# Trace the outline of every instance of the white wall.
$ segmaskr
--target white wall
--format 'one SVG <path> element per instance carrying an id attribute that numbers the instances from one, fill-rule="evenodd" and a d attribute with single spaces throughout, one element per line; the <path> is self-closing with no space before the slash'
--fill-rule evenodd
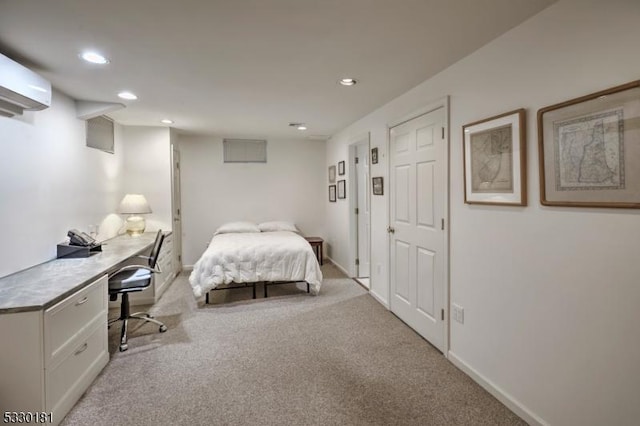
<path id="1" fill-rule="evenodd" d="M 124 168 L 122 196 L 127 193 L 143 194 L 151 207 L 153 213 L 144 216 L 146 221 L 146 231 L 153 231 L 159 229 L 172 230 L 171 191 L 171 148 L 170 143 L 171 129 L 166 127 L 126 126 L 122 126 L 122 132 L 124 143 Z"/>
<path id="2" fill-rule="evenodd" d="M 120 126 L 116 126 L 115 155 L 85 146 L 85 122 L 76 118 L 74 101 L 59 93 L 54 91 L 51 108 L 38 112 L 27 112 L 23 115 L 10 118 L 0 117 L 0 227 L 2 231 L 0 242 L 0 277 L 54 258 L 56 254 L 56 244 L 64 240 L 68 229 L 73 227 L 88 232 L 90 225 L 100 224 L 106 216 L 114 211 L 119 201 L 123 162 Z"/>
<path id="3" fill-rule="evenodd" d="M 294 222 L 304 234 L 325 237 L 324 226 L 324 200 L 328 199 L 325 162 L 325 143 L 321 141 L 295 140 L 267 140 L 267 164 L 223 164 L 222 139 L 217 137 L 180 135 L 183 236 L 183 264 L 192 266 L 204 251 L 216 228 L 225 222 L 243 220 L 249 220 L 257 223 L 270 220 L 288 220 Z"/>
<path id="4" fill-rule="evenodd" d="M 372 147 L 380 148 L 380 163 L 372 166 L 372 176 L 384 176 L 387 184 L 387 124 L 446 95 L 450 95 L 450 299 L 465 308 L 465 325 L 454 322 L 450 324 L 450 359 L 505 398 L 527 421 L 560 425 L 635 424 L 640 416 L 640 342 L 638 338 L 640 289 L 640 231 L 638 210 L 542 207 L 539 201 L 536 113 L 539 108 L 640 78 L 640 55 L 635 54 L 640 38 L 640 2 L 633 0 L 566 0 L 555 4 L 468 57 L 338 133 L 327 143 L 327 165 L 347 158 L 347 147 L 354 136 L 370 130 Z M 528 168 L 529 207 L 469 206 L 463 203 L 462 125 L 521 107 L 527 108 Z M 372 197 L 372 291 L 385 303 L 388 299 L 387 187 L 384 197 Z M 340 262 L 346 261 L 348 212 L 346 202 L 325 203 L 331 257 Z"/>

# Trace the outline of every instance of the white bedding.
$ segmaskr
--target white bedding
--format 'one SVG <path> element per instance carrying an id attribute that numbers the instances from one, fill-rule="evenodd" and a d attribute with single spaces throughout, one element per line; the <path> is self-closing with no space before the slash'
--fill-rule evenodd
<path id="1" fill-rule="evenodd" d="M 196 263 L 189 279 L 195 297 L 199 297 L 221 284 L 258 282 L 265 281 L 307 281 L 313 294 L 318 294 L 321 285 L 322 275 L 319 264 L 309 243 L 301 236 L 293 232 L 282 231 L 278 232 L 235 233 L 215 235 L 204 254 Z"/>

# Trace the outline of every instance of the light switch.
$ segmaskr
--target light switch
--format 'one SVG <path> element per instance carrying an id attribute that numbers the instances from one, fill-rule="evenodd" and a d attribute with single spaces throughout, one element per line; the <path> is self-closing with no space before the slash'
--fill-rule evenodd
<path id="1" fill-rule="evenodd" d="M 452 304 L 453 315 L 453 319 L 458 322 L 462 324 L 464 323 L 464 308 L 456 304 Z"/>

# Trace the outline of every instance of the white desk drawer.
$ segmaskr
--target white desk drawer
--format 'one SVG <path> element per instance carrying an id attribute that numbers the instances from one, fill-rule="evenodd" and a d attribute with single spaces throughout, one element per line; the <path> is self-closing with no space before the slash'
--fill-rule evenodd
<path id="1" fill-rule="evenodd" d="M 45 366 L 51 365 L 57 357 L 65 357 L 67 353 L 73 351 L 74 338 L 83 330 L 94 325 L 96 321 L 106 322 L 106 302 L 108 281 L 106 275 L 45 311 L 44 316 Z M 104 317 L 103 320 L 98 317 Z"/>
<path id="2" fill-rule="evenodd" d="M 60 414 L 65 415 L 68 410 L 86 389 L 90 382 L 104 366 L 108 360 L 107 339 L 107 330 L 105 324 L 98 324 L 88 337 L 75 343 L 73 350 L 57 365 L 45 370 L 46 402 L 46 411 L 52 411 L 60 418 Z"/>

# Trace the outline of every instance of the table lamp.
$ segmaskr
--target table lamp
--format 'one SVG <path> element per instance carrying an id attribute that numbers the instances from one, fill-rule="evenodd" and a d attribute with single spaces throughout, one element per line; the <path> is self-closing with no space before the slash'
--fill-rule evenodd
<path id="1" fill-rule="evenodd" d="M 140 194 L 126 194 L 119 206 L 119 213 L 124 214 L 129 214 L 126 220 L 126 232 L 131 236 L 139 236 L 144 232 L 146 224 L 145 223 L 145 219 L 139 215 L 151 213 L 152 211 L 145 197 Z"/>

